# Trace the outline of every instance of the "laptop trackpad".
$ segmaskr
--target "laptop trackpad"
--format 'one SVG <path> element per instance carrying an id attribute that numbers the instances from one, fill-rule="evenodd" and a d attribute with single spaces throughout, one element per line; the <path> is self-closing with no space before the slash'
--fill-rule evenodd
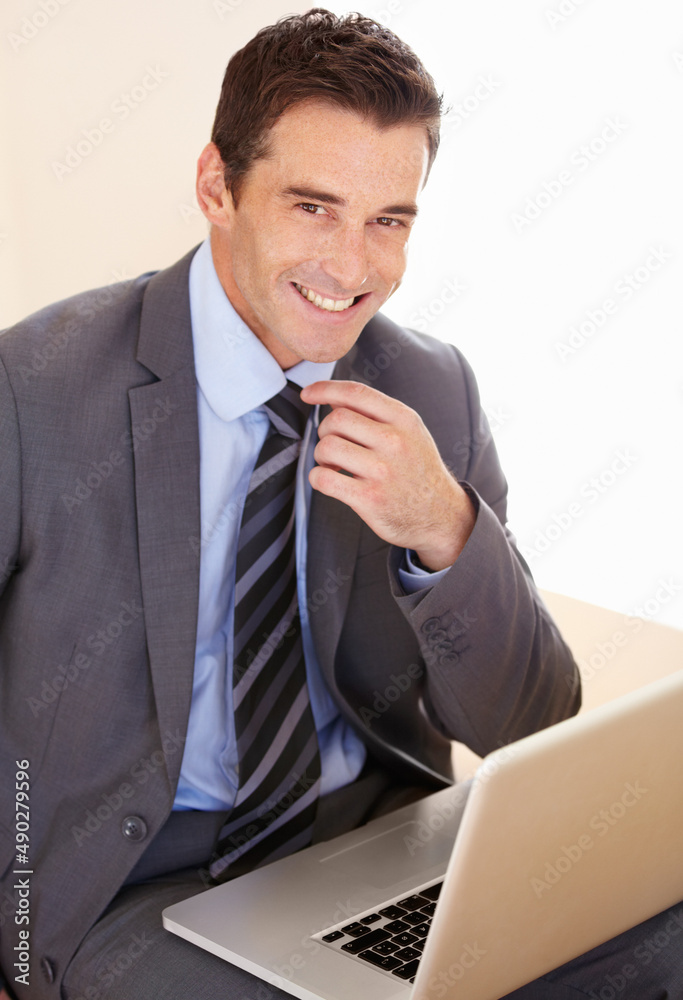
<path id="1" fill-rule="evenodd" d="M 388 888 L 400 880 L 420 875 L 434 866 L 443 865 L 444 871 L 453 846 L 453 837 L 427 828 L 424 823 L 410 821 L 351 847 L 338 851 L 324 858 L 319 862 L 352 878 L 366 882 L 378 888 Z"/>

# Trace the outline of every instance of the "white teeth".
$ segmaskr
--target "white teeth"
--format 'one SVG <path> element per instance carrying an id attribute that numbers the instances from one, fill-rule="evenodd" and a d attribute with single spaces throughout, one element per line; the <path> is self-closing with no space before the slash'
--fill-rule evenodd
<path id="1" fill-rule="evenodd" d="M 296 283 L 293 283 L 302 296 L 306 298 L 319 308 L 328 311 L 342 311 L 349 308 L 354 302 L 354 297 L 344 300 L 334 300 L 330 298 L 324 298 L 318 294 Z"/>

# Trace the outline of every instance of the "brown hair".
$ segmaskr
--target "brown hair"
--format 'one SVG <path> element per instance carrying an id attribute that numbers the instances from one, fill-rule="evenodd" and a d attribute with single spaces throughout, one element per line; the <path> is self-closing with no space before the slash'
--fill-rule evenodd
<path id="1" fill-rule="evenodd" d="M 429 147 L 429 168 L 437 152 L 442 104 L 433 80 L 411 48 L 386 27 L 356 12 L 341 18 L 322 8 L 314 8 L 303 14 L 286 17 L 260 31 L 230 59 L 225 73 L 211 137 L 225 164 L 225 182 L 236 204 L 240 184 L 255 160 L 268 154 L 268 133 L 280 116 L 293 105 L 308 99 L 326 100 L 374 121 L 380 129 L 400 125 L 425 125 Z"/>

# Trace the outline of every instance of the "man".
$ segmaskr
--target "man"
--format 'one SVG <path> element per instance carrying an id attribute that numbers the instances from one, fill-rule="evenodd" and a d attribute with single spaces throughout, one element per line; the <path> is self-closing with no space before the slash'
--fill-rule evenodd
<path id="1" fill-rule="evenodd" d="M 280 996 L 251 977 L 161 930 L 160 911 L 172 902 L 310 842 L 323 839 L 450 781 L 450 739 L 460 739 L 480 754 L 563 718 L 578 709 L 577 671 L 505 529 L 506 488 L 469 368 L 457 350 L 405 330 L 375 314 L 402 280 L 409 232 L 438 143 L 439 99 L 420 61 L 392 33 L 365 19 L 314 10 L 261 31 L 228 65 L 212 137 L 198 164 L 197 197 L 211 227 L 209 240 L 166 271 L 58 303 L 21 323 L 0 340 L 3 479 L 1 543 L 2 802 L 11 804 L 28 773 L 30 839 L 8 820 L 1 828 L 3 999 Z M 392 360 L 370 387 L 359 373 L 382 349 Z"/>

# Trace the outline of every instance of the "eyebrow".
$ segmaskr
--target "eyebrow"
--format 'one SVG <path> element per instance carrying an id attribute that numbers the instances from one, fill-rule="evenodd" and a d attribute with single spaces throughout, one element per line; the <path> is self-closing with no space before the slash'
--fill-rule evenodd
<path id="1" fill-rule="evenodd" d="M 336 195 L 306 187 L 289 186 L 282 192 L 283 196 L 293 196 L 338 207 L 347 207 L 346 200 Z M 403 215 L 415 218 L 418 213 L 417 205 L 413 203 L 390 205 L 377 212 L 379 217 L 386 215 Z"/>

